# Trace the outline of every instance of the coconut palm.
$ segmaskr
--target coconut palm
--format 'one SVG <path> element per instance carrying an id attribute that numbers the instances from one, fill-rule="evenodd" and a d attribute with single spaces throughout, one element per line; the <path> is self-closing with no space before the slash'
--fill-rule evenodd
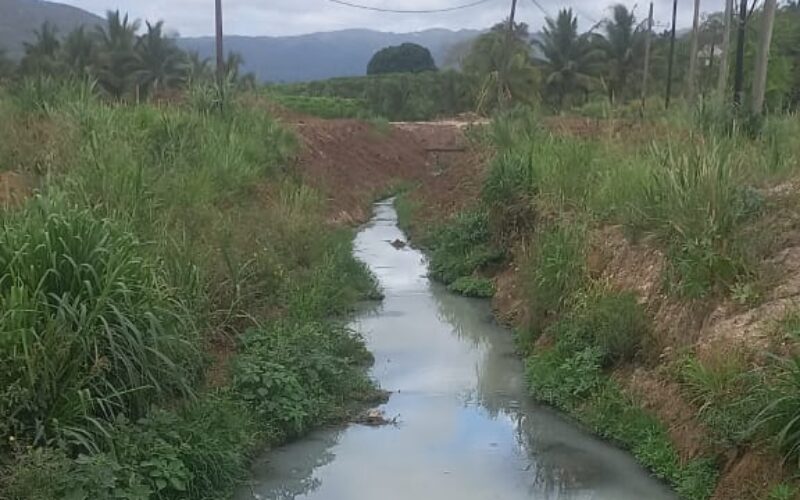
<path id="1" fill-rule="evenodd" d="M 209 81 L 213 80 L 213 71 L 210 65 L 210 59 L 201 57 L 198 52 L 194 51 L 188 54 L 188 69 L 187 80 L 190 82 L 196 82 Z"/>
<path id="2" fill-rule="evenodd" d="M 147 23 L 147 32 L 140 37 L 135 46 L 139 69 L 136 72 L 135 78 L 136 84 L 146 92 L 156 91 L 162 88 L 170 88 L 179 86 L 187 81 L 188 71 L 188 63 L 185 55 L 177 46 L 174 40 L 163 35 L 163 20 L 155 24 Z"/>
<path id="3" fill-rule="evenodd" d="M 556 107 L 561 110 L 567 98 L 577 93 L 587 94 L 594 87 L 597 75 L 602 68 L 603 54 L 595 45 L 592 34 L 578 34 L 577 18 L 570 9 L 561 9 L 555 20 L 548 17 L 540 39 L 535 39 L 533 44 L 542 53 L 534 58 L 544 69 L 544 78 L 545 94 L 553 100 Z"/>
<path id="4" fill-rule="evenodd" d="M 616 97 L 622 97 L 626 92 L 628 83 L 632 74 L 639 68 L 639 49 L 642 39 L 636 25 L 635 14 L 622 4 L 612 6 L 612 17 L 605 22 L 605 36 L 602 40 L 601 45 L 606 54 L 607 60 L 608 95 L 609 101 L 613 103 Z"/>
<path id="5" fill-rule="evenodd" d="M 39 30 L 34 31 L 34 40 L 31 42 L 24 42 L 24 48 L 25 54 L 21 62 L 21 68 L 24 73 L 29 74 L 43 74 L 54 75 L 58 74 L 61 70 L 58 57 L 61 46 L 61 42 L 58 36 L 56 27 L 48 22 L 44 22 Z"/>
<path id="6" fill-rule="evenodd" d="M 139 62 L 135 50 L 137 38 L 136 34 L 140 25 L 138 20 L 130 21 L 127 15 L 121 16 L 119 11 L 108 11 L 106 25 L 97 29 L 98 49 L 95 72 L 100 88 L 114 98 L 120 98 L 130 89 L 135 87 L 134 75 L 139 68 Z"/>
<path id="7" fill-rule="evenodd" d="M 8 57 L 4 49 L 0 49 L 0 80 L 3 80 L 12 77 L 15 71 L 15 65 L 13 60 Z"/>
<path id="8" fill-rule="evenodd" d="M 462 64 L 465 73 L 478 83 L 478 107 L 481 111 L 515 101 L 520 102 L 530 101 L 534 96 L 534 91 L 538 73 L 532 64 L 528 28 L 525 23 L 515 23 L 510 37 L 507 21 L 494 26 L 490 31 L 476 39 Z"/>
<path id="9" fill-rule="evenodd" d="M 83 26 L 81 26 L 70 33 L 64 40 L 61 51 L 60 57 L 66 67 L 67 71 L 76 76 L 85 76 L 90 74 L 95 52 L 95 44 L 93 39 Z"/>

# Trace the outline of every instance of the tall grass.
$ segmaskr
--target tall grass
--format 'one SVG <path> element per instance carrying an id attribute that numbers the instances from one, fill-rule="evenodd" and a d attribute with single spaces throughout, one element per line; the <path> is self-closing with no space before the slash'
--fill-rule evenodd
<path id="1" fill-rule="evenodd" d="M 338 326 L 332 317 L 349 311 L 357 299 L 378 295 L 374 279 L 352 255 L 350 232 L 329 227 L 320 195 L 295 180 L 286 165 L 295 145 L 295 137 L 263 110 L 269 108 L 258 99 L 194 88 L 186 101 L 153 105 L 108 105 L 70 83 L 26 82 L 8 96 L 0 96 L 0 108 L 10 111 L 0 126 L 0 152 L 12 152 L 11 163 L 1 165 L 39 176 L 42 197 L 2 216 L 0 256 L 0 363 L 0 497 L 16 500 L 63 498 L 199 499 L 225 497 L 244 473 L 253 449 L 342 414 L 348 401 L 372 390 L 362 366 L 366 359 L 360 339 Z M 282 395 L 311 409 L 293 431 L 277 423 L 294 421 L 293 406 L 275 405 L 258 384 L 244 402 L 245 386 L 237 384 L 243 365 L 269 374 L 277 363 L 289 368 L 297 383 L 283 387 Z M 250 330 L 238 363 L 233 337 Z M 202 372 L 210 358 L 216 360 L 206 381 Z M 264 383 L 281 384 L 283 379 L 260 378 Z"/>
<path id="2" fill-rule="evenodd" d="M 0 230 L 0 288 L 2 341 L 4 402 L 11 400 L 2 415 L 4 442 L 11 436 L 41 445 L 64 441 L 88 450 L 96 449 L 95 437 L 122 414 L 135 419 L 144 415 L 152 403 L 168 398 L 191 395 L 191 385 L 200 361 L 196 347 L 198 332 L 174 291 L 169 289 L 157 265 L 146 257 L 142 244 L 125 232 L 85 210 L 73 209 L 57 202 L 39 200 L 28 209 L 5 219 Z"/>

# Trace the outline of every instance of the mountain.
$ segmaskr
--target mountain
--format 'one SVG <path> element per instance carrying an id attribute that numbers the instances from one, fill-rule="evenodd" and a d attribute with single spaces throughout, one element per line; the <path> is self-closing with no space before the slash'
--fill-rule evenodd
<path id="1" fill-rule="evenodd" d="M 40 0 L 0 0 L 0 48 L 5 49 L 11 58 L 20 58 L 23 53 L 23 43 L 32 39 L 34 30 L 38 30 L 45 21 L 49 22 L 57 26 L 62 35 L 82 25 L 93 25 L 103 22 L 101 18 L 81 9 L 57 3 Z"/>
<path id="2" fill-rule="evenodd" d="M 411 42 L 427 47 L 431 52 L 438 66 L 442 66 L 450 49 L 460 43 L 478 36 L 482 32 L 474 30 L 453 31 L 442 29 L 433 29 L 412 33 L 393 33 L 362 29 L 345 30 L 284 37 L 253 37 L 229 36 L 225 38 L 225 50 L 237 52 L 243 56 L 245 71 L 253 72 L 261 81 L 288 82 L 315 80 L 341 76 L 357 76 L 365 74 L 368 62 L 375 52 L 387 46 Z M 187 50 L 197 51 L 202 57 L 212 57 L 214 48 L 213 37 L 179 38 L 179 45 Z"/>
<path id="3" fill-rule="evenodd" d="M 260 37 L 226 36 L 224 49 L 240 53 L 245 60 L 244 71 L 255 73 L 261 81 L 290 82 L 322 79 L 339 76 L 365 75 L 367 63 L 374 53 L 387 46 L 408 42 L 418 43 L 429 49 L 438 65 L 444 65 L 448 51 L 453 47 L 477 36 L 481 32 L 473 30 L 452 31 L 443 29 L 433 29 L 412 33 L 392 33 L 363 29 L 345 30 L 284 37 Z M 104 22 L 101 18 L 78 8 L 42 0 L 0 0 L 0 48 L 4 48 L 12 58 L 18 59 L 23 53 L 23 42 L 31 40 L 34 32 L 46 21 L 56 25 L 62 35 L 81 25 L 94 25 Z M 212 57 L 214 49 L 213 37 L 178 38 L 179 45 L 186 50 L 197 51 L 202 57 Z"/>

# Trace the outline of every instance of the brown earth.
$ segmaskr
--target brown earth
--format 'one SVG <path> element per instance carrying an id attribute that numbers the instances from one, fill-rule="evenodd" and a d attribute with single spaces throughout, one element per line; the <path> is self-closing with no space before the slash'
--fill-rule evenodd
<path id="1" fill-rule="evenodd" d="M 359 120 L 327 120 L 304 118 L 292 124 L 302 139 L 303 145 L 296 161 L 297 170 L 309 184 L 317 188 L 327 196 L 332 215 L 332 221 L 349 224 L 363 222 L 369 218 L 369 202 L 403 184 L 418 185 L 424 194 L 418 198 L 426 200 L 426 210 L 434 210 L 436 214 L 452 213 L 473 199 L 481 181 L 472 174 L 477 165 L 483 165 L 482 157 L 465 140 L 458 122 L 438 123 L 407 123 L 391 125 L 386 129 Z"/>

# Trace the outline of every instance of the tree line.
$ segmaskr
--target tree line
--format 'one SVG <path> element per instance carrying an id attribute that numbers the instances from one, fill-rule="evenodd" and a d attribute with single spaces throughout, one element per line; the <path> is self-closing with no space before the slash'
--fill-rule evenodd
<path id="1" fill-rule="evenodd" d="M 181 88 L 193 82 L 212 82 L 215 78 L 215 70 L 208 59 L 181 49 L 174 38 L 165 33 L 163 21 L 153 23 L 145 22 L 143 30 L 141 20 L 133 20 L 117 11 L 109 11 L 103 24 L 90 28 L 82 26 L 62 37 L 55 26 L 46 22 L 35 32 L 32 41 L 24 43 L 24 56 L 17 64 L 0 52 L 0 80 L 34 77 L 74 78 L 92 80 L 100 92 L 114 99 L 130 98 L 139 99 Z M 255 86 L 256 80 L 254 74 L 241 74 L 242 56 L 231 52 L 225 60 L 223 75 L 227 82 L 240 86 Z"/>
<path id="2" fill-rule="evenodd" d="M 579 31 L 577 17 L 571 8 L 562 8 L 554 18 L 547 18 L 540 34 L 531 35 L 526 24 L 516 22 L 511 33 L 513 40 L 508 42 L 508 22 L 501 23 L 477 39 L 459 60 L 464 73 L 476 75 L 484 81 L 483 94 L 494 100 L 530 100 L 534 95 L 556 110 L 577 106 L 601 97 L 611 104 L 625 103 L 643 97 L 644 65 L 647 41 L 650 36 L 649 77 L 651 88 L 647 93 L 664 95 L 669 77 L 670 29 L 649 32 L 647 19 L 638 19 L 634 10 L 619 3 L 611 7 L 609 16 L 583 32 Z M 671 79 L 674 97 L 688 96 L 692 92 L 691 81 L 696 82 L 695 92 L 708 96 L 715 92 L 723 57 L 733 57 L 720 49 L 724 39 L 725 13 L 715 12 L 704 17 L 695 34 L 691 33 L 676 38 Z M 777 9 L 772 36 L 766 102 L 771 108 L 796 109 L 800 99 L 800 4 L 794 0 Z M 762 11 L 751 6 L 744 21 L 743 68 L 746 85 L 752 85 Z M 733 94 L 732 75 L 725 74 L 726 94 Z M 694 46 L 697 63 L 694 79 L 689 74 Z M 725 71 L 733 73 L 735 65 L 731 62 Z M 735 28 L 740 21 L 737 16 L 732 24 Z"/>

